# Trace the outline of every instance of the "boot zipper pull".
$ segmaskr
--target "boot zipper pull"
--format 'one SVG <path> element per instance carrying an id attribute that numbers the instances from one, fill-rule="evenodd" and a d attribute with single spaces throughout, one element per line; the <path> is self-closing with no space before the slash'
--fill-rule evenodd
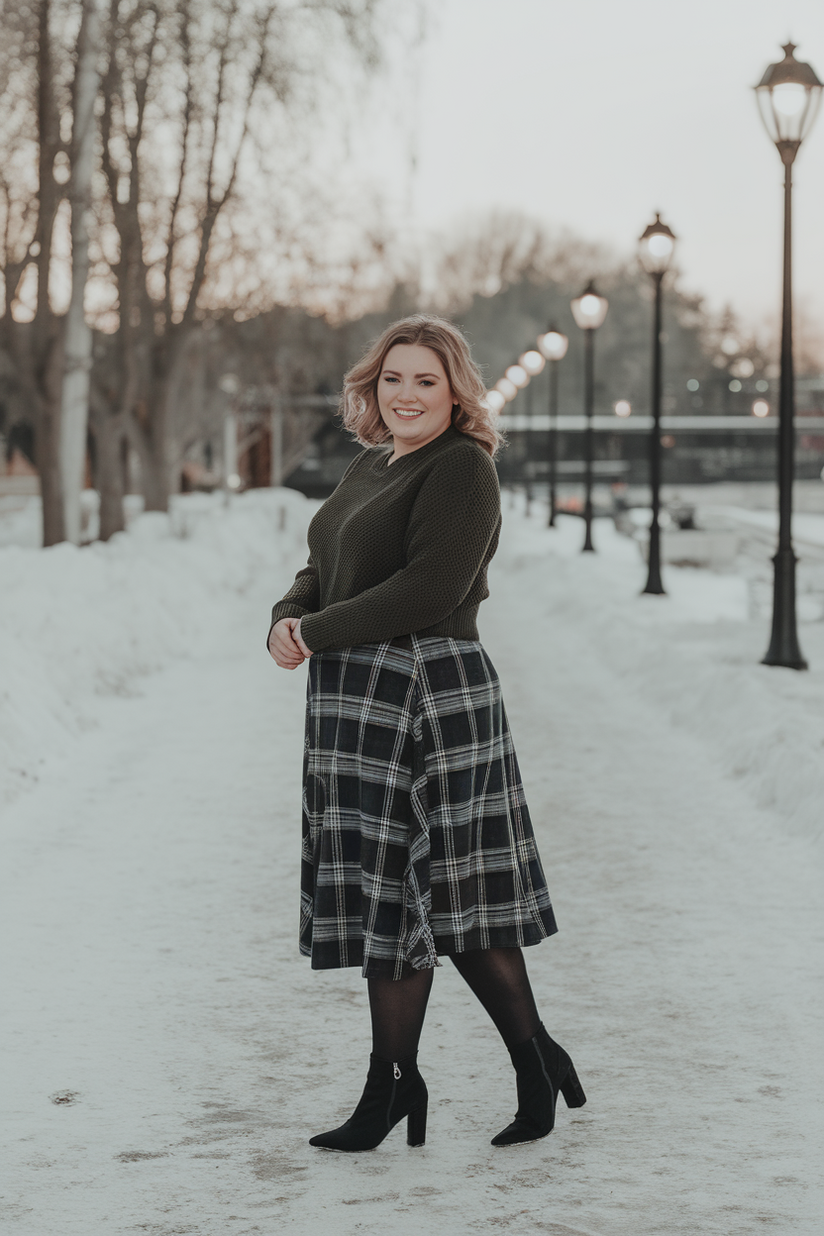
<path id="1" fill-rule="evenodd" d="M 393 1074 L 395 1080 L 399 1080 L 402 1076 L 401 1071 L 397 1063 L 398 1062 L 393 1062 Z"/>

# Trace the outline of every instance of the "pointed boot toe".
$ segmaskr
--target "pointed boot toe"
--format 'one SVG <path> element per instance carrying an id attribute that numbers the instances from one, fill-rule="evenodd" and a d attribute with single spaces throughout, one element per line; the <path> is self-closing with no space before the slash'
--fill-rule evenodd
<path id="1" fill-rule="evenodd" d="M 493 1138 L 491 1144 L 497 1146 L 511 1145 L 537 1140 L 548 1135 L 554 1129 L 558 1093 L 562 1093 L 568 1108 L 584 1106 L 586 1098 L 569 1055 L 552 1039 L 541 1024 L 537 1034 L 531 1039 L 509 1050 L 516 1072 L 519 1107 L 514 1120 L 503 1130 Z"/>
<path id="2" fill-rule="evenodd" d="M 425 1144 L 428 1101 L 428 1092 L 424 1081 L 417 1068 L 416 1057 L 396 1062 L 383 1061 L 372 1056 L 363 1094 L 352 1116 L 338 1128 L 313 1136 L 308 1143 L 317 1148 L 347 1152 L 361 1152 L 374 1149 L 382 1142 L 394 1126 L 407 1117 L 407 1142 L 411 1147 Z"/>

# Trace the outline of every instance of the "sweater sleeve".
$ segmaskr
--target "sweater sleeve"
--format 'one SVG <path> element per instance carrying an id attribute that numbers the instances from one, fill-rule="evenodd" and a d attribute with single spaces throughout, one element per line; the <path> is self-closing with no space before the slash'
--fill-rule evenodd
<path id="1" fill-rule="evenodd" d="M 292 586 L 282 599 L 273 607 L 270 625 L 267 635 L 267 647 L 272 628 L 276 622 L 285 617 L 303 618 L 307 614 L 316 612 L 320 603 L 320 586 L 317 568 L 310 556 L 306 567 L 299 571 Z"/>
<path id="2" fill-rule="evenodd" d="M 302 618 L 301 636 L 313 652 L 329 648 L 379 642 L 432 626 L 446 618 L 466 597 L 480 569 L 500 520 L 500 496 L 496 471 L 491 458 L 481 451 L 451 452 L 439 461 L 425 480 L 413 504 L 406 535 L 406 564 L 384 581 L 350 599 L 337 602 Z"/>
<path id="3" fill-rule="evenodd" d="M 310 554 L 306 567 L 299 571 L 292 586 L 282 599 L 273 606 L 269 630 L 267 634 L 267 647 L 272 628 L 276 622 L 285 617 L 303 618 L 307 614 L 317 612 L 320 605 L 320 582 L 317 567 Z M 350 476 L 367 456 L 369 452 L 363 451 L 349 463 L 337 488 Z"/>

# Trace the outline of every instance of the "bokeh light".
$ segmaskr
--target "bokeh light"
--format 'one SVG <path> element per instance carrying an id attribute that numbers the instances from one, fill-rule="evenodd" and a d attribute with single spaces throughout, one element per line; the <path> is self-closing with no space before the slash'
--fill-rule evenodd
<path id="1" fill-rule="evenodd" d="M 517 388 L 525 387 L 530 382 L 529 374 L 521 365 L 517 364 L 508 366 L 505 372 L 505 377 Z"/>
<path id="2" fill-rule="evenodd" d="M 495 387 L 503 396 L 508 403 L 515 398 L 519 390 L 508 378 L 504 377 L 497 382 Z"/>
<path id="3" fill-rule="evenodd" d="M 548 359 L 557 361 L 563 359 L 568 349 L 568 337 L 557 331 L 552 330 L 539 337 L 537 341 L 540 349 L 544 356 Z"/>
<path id="4" fill-rule="evenodd" d="M 545 366 L 545 359 L 538 351 L 530 350 L 519 356 L 519 364 L 531 377 L 539 375 Z"/>

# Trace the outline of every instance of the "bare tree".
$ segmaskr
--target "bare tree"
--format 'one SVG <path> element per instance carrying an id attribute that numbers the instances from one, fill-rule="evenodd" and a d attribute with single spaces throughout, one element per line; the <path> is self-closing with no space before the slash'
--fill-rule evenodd
<path id="1" fill-rule="evenodd" d="M 81 527 L 80 497 L 84 482 L 92 345 L 92 332 L 85 315 L 85 296 L 89 270 L 89 249 L 96 131 L 95 108 L 99 85 L 100 21 L 97 0 L 82 0 L 82 12 L 77 42 L 75 78 L 72 94 L 72 129 L 70 151 L 71 176 L 68 186 L 71 209 L 71 295 L 65 325 L 65 363 L 62 385 L 62 406 L 60 422 L 60 467 L 65 536 L 71 541 L 79 543 Z"/>
<path id="2" fill-rule="evenodd" d="M 254 177 L 253 148 L 286 117 L 286 134 L 294 139 L 294 120 L 306 101 L 308 83 L 317 80 L 319 55 L 344 41 L 368 61 L 375 51 L 372 37 L 376 0 L 317 0 L 307 7 L 269 0 L 110 0 L 102 121 L 102 165 L 107 191 L 100 238 L 116 281 L 118 319 L 113 361 L 94 395 L 93 417 L 100 456 L 111 462 L 125 434 L 139 454 L 147 508 L 164 510 L 177 482 L 184 444 L 176 433 L 174 394 L 180 371 L 204 311 L 204 293 L 215 248 L 243 218 L 241 186 Z M 122 516 L 118 494 L 104 495 L 101 519 L 104 535 L 119 526 Z M 277 197 L 277 185 L 271 185 L 270 202 Z M 246 216 L 246 229 L 254 228 L 254 220 Z"/>
<path id="3" fill-rule="evenodd" d="M 456 312 L 468 306 L 474 296 L 492 297 L 509 287 L 525 281 L 538 283 L 550 280 L 563 285 L 584 281 L 595 270 L 612 268 L 616 261 L 604 248 L 564 231 L 553 234 L 539 222 L 518 212 L 509 211 L 492 213 L 463 221 L 455 232 L 431 238 L 427 268 L 422 273 L 423 294 L 440 312 Z"/>
<path id="4" fill-rule="evenodd" d="M 35 429 L 36 461 L 41 481 L 44 544 L 49 545 L 63 539 L 64 529 L 59 460 L 59 429 L 63 359 L 63 322 L 54 310 L 51 293 L 55 266 L 55 226 L 67 176 L 68 155 L 60 127 L 61 97 L 65 80 L 65 61 L 53 33 L 53 0 L 39 0 L 29 8 L 5 7 L 2 16 L 7 39 L 3 51 L 3 108 L 1 136 L 6 148 L 0 174 L 3 214 L 4 315 L 0 321 L 0 342 L 10 362 L 14 400 L 26 407 Z"/>

